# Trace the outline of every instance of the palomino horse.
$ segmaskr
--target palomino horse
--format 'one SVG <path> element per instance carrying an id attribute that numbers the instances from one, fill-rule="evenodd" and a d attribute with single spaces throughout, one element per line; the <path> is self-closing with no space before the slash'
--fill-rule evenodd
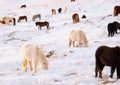
<path id="1" fill-rule="evenodd" d="M 72 17 L 73 23 L 77 23 L 81 20 L 79 20 L 79 15 L 75 13 L 75 14 L 72 15 Z"/>
<path id="2" fill-rule="evenodd" d="M 6 17 L 8 16 L 4 17 L 3 17 L 0 22 L 3 24 L 9 24 L 10 25 L 11 24 L 16 25 L 16 19 L 11 17 Z"/>
<path id="3" fill-rule="evenodd" d="M 34 23 L 36 24 L 37 27 L 38 25 L 38 30 L 40 28 L 41 30 L 41 27 L 46 26 L 48 30 L 49 26 L 49 22 L 45 21 L 43 22 L 38 22 Z"/>
<path id="4" fill-rule="evenodd" d="M 37 15 L 33 15 L 32 20 L 32 21 L 36 21 L 34 20 L 38 19 L 40 20 L 41 19 L 41 15 L 39 14 L 35 14 Z"/>
<path id="5" fill-rule="evenodd" d="M 18 22 L 21 22 L 21 20 L 25 20 L 27 23 L 27 16 L 21 16 L 18 18 Z"/>
<path id="6" fill-rule="evenodd" d="M 37 46 L 30 45 L 26 45 L 23 49 L 23 53 L 24 59 L 23 60 L 22 67 L 26 72 L 27 70 L 27 63 L 29 63 L 29 67 L 30 71 L 33 71 L 33 73 L 37 72 L 37 65 L 40 63 L 42 70 L 44 70 L 48 69 L 48 62 L 45 55 L 44 54 L 41 49 L 41 47 Z"/>
<path id="7" fill-rule="evenodd" d="M 87 47 L 88 45 L 88 41 L 85 34 L 82 30 L 75 30 L 77 31 L 72 30 L 69 34 L 69 38 L 68 36 L 69 40 L 69 47 L 73 45 L 74 48 L 75 46 L 80 47 L 83 43 L 84 47 Z M 78 43 L 77 44 L 77 45 L 74 44 Z"/>

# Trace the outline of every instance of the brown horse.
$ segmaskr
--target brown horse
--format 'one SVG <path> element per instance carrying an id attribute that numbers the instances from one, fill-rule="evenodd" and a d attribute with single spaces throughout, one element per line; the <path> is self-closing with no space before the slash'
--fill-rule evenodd
<path id="1" fill-rule="evenodd" d="M 54 9 L 51 10 L 52 14 L 52 15 L 56 15 L 56 10 Z"/>
<path id="2" fill-rule="evenodd" d="M 34 20 L 38 19 L 40 20 L 41 19 L 41 15 L 39 14 L 35 14 L 37 15 L 33 15 L 32 20 L 32 21 L 36 21 Z"/>
<path id="3" fill-rule="evenodd" d="M 76 13 L 72 15 L 72 16 L 73 23 L 77 23 L 81 20 L 79 20 L 79 15 Z"/>
<path id="4" fill-rule="evenodd" d="M 120 12 L 120 6 L 115 6 L 114 9 L 114 16 L 118 16 L 118 15 Z"/>
<path id="5" fill-rule="evenodd" d="M 20 9 L 21 8 L 26 8 L 26 5 L 21 5 Z"/>
<path id="6" fill-rule="evenodd" d="M 3 17 L 0 22 L 0 23 L 4 24 L 8 24 L 11 25 L 9 24 L 16 25 L 16 19 L 12 17 L 6 17 L 8 16 L 4 17 Z"/>
<path id="7" fill-rule="evenodd" d="M 75 0 L 71 0 L 71 2 L 75 2 Z"/>
<path id="8" fill-rule="evenodd" d="M 102 78 L 102 71 L 105 65 L 106 66 L 110 66 L 111 68 L 111 72 L 110 77 L 112 78 L 116 68 L 117 70 L 117 79 L 119 79 L 120 77 L 120 47 L 117 46 L 115 47 L 101 46 L 97 48 L 95 55 L 96 62 L 95 71 L 95 77 L 97 77 L 98 76 L 98 72 L 99 73 L 99 77 Z"/>
<path id="9" fill-rule="evenodd" d="M 36 27 L 37 25 L 39 30 L 39 27 L 41 31 L 41 27 L 42 27 L 46 26 L 48 30 L 49 26 L 49 22 L 45 21 L 43 22 L 38 22 L 34 23 L 36 24 Z"/>
<path id="10" fill-rule="evenodd" d="M 21 16 L 18 18 L 18 22 L 21 22 L 21 20 L 25 20 L 27 23 L 27 16 Z"/>

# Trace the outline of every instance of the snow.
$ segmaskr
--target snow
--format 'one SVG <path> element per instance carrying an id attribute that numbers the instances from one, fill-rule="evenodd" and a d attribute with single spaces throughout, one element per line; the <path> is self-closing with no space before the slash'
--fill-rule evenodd
<path id="1" fill-rule="evenodd" d="M 114 37 L 108 37 L 107 28 L 107 24 L 111 22 L 116 21 L 120 22 L 120 16 L 116 17 L 113 16 L 113 9 L 115 5 L 119 5 L 120 1 L 118 0 L 76 0 L 76 2 L 70 2 L 70 0 L 4 0 L 0 0 L 0 17 L 6 16 L 15 17 L 17 20 L 19 16 L 23 15 L 27 15 L 28 18 L 28 22 L 23 21 L 19 23 L 16 23 L 16 26 L 8 25 L 2 25 L 1 23 L 0 30 L 0 66 L 0 85 L 103 85 L 98 83 L 100 80 L 99 78 L 95 78 L 95 70 L 94 72 L 95 66 L 95 51 L 98 47 L 102 45 L 106 45 L 111 47 L 116 46 L 120 46 L 120 30 L 119 32 L 118 30 L 119 34 L 115 34 Z M 42 71 L 39 65 L 36 73 L 34 75 L 30 72 L 24 72 L 21 67 L 22 62 L 23 58 L 22 53 L 23 46 L 26 44 L 43 45 L 42 51 L 46 54 L 50 51 L 54 51 L 55 52 L 54 56 L 53 56 L 47 59 L 49 63 L 49 69 L 44 71 L 43 69 Z M 78 30 L 76 29 L 80 29 L 84 31 L 87 37 L 88 41 L 88 47 L 86 48 L 82 47 L 78 48 L 74 48 L 72 47 L 68 48 L 68 33 L 72 30 Z M 34 14 L 38 14 L 39 12 L 42 16 L 41 22 L 42 21 L 49 21 L 50 25 L 50 30 L 48 30 L 44 26 L 41 31 L 35 26 L 35 22 L 32 21 L 32 17 Z M 51 15 L 51 9 L 54 8 L 57 10 L 60 7 L 64 10 L 65 5 L 68 9 L 66 13 L 62 11 L 62 13 L 60 14 L 55 15 Z M 76 24 L 71 23 L 73 22 L 71 17 L 73 13 L 78 13 L 80 18 L 80 22 Z M 110 73 L 110 68 L 106 66 L 103 71 L 103 75 L 109 75 Z M 108 85 L 118 85 L 120 84 L 120 80 L 115 81 L 117 82 L 105 84 Z M 21 4 L 26 4 L 27 6 L 26 8 L 20 9 Z M 81 18 L 84 13 L 87 17 L 88 18 L 84 19 Z M 116 80 L 116 74 L 115 72 L 113 79 Z"/>

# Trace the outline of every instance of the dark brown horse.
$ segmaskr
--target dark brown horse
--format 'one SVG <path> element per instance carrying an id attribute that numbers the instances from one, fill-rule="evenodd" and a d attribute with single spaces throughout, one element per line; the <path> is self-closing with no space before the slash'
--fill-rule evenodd
<path id="1" fill-rule="evenodd" d="M 112 78 L 116 68 L 117 72 L 117 79 L 119 79 L 120 77 L 120 47 L 116 46 L 116 47 L 100 46 L 101 47 L 98 47 L 95 54 L 96 63 L 95 66 L 96 64 L 95 69 L 95 77 L 97 77 L 98 76 L 98 72 L 99 73 L 99 77 L 102 78 L 102 71 L 105 65 L 106 66 L 110 66 L 111 68 L 111 72 L 110 77 Z"/>
<path id="2" fill-rule="evenodd" d="M 41 27 L 42 27 L 46 26 L 48 30 L 49 28 L 49 22 L 45 21 L 43 22 L 38 22 L 34 23 L 36 24 L 36 27 L 37 25 L 39 30 L 39 27 L 41 31 Z"/>
<path id="3" fill-rule="evenodd" d="M 27 16 L 21 16 L 18 18 L 18 22 L 21 22 L 21 20 L 25 20 L 27 23 Z"/>
<path id="4" fill-rule="evenodd" d="M 26 5 L 21 5 L 20 9 L 21 8 L 26 8 Z"/>
<path id="5" fill-rule="evenodd" d="M 120 6 L 115 6 L 114 9 L 114 16 L 118 16 L 119 13 L 120 15 Z"/>
<path id="6" fill-rule="evenodd" d="M 79 20 L 79 15 L 76 13 L 72 15 L 72 16 L 73 23 L 77 23 L 81 20 Z"/>

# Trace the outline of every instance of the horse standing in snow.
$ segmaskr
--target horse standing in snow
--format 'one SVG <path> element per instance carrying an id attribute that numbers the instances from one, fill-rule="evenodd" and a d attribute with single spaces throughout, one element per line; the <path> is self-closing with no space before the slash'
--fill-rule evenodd
<path id="1" fill-rule="evenodd" d="M 75 13 L 75 14 L 72 15 L 72 17 L 73 23 L 77 23 L 81 20 L 79 20 L 79 15 Z"/>
<path id="2" fill-rule="evenodd" d="M 38 22 L 34 23 L 36 24 L 36 27 L 37 25 L 39 30 L 39 27 L 41 31 L 41 27 L 42 27 L 46 26 L 48 30 L 49 28 L 49 22 L 45 21 L 43 22 Z"/>
<path id="3" fill-rule="evenodd" d="M 120 15 L 120 6 L 115 6 L 114 9 L 114 16 L 118 16 L 119 13 Z"/>
<path id="4" fill-rule="evenodd" d="M 52 15 L 56 15 L 56 10 L 54 9 L 51 10 L 52 14 Z"/>
<path id="5" fill-rule="evenodd" d="M 99 73 L 99 77 L 102 78 L 102 71 L 105 65 L 106 66 L 110 66 L 111 68 L 111 72 L 110 77 L 112 78 L 116 68 L 117 72 L 117 79 L 120 79 L 120 47 L 117 46 L 115 47 L 101 46 L 97 48 L 95 54 L 95 61 L 96 59 L 95 68 L 95 77 L 97 77 L 98 76 L 98 72 Z"/>
<path id="6" fill-rule="evenodd" d="M 80 47 L 83 43 L 84 47 L 87 47 L 88 45 L 88 41 L 85 34 L 82 30 L 78 30 L 74 31 L 72 30 L 69 34 L 69 47 L 73 45 L 74 48 L 76 46 L 75 43 L 77 42 L 77 47 Z"/>
<path id="7" fill-rule="evenodd" d="M 27 23 L 27 16 L 21 16 L 18 18 L 18 22 L 21 22 L 21 20 L 25 20 Z"/>
<path id="8" fill-rule="evenodd" d="M 20 9 L 21 8 L 26 8 L 26 5 L 21 5 Z"/>
<path id="9" fill-rule="evenodd" d="M 16 19 L 12 17 L 6 17 L 8 16 L 4 17 L 3 17 L 0 22 L 3 24 L 9 24 L 10 25 L 11 24 L 16 25 Z"/>
<path id="10" fill-rule="evenodd" d="M 41 19 L 41 15 L 39 14 L 35 14 L 37 15 L 33 15 L 32 20 L 32 21 L 36 21 L 34 20 L 38 19 L 40 20 Z"/>
<path id="11" fill-rule="evenodd" d="M 44 70 L 48 69 L 48 63 L 46 57 L 39 46 L 27 45 L 26 45 L 23 50 L 23 54 L 24 58 L 22 63 L 22 67 L 26 72 L 27 70 L 27 65 L 29 62 L 29 67 L 30 71 L 33 71 L 33 73 L 37 72 L 37 66 L 39 62 L 43 71 Z"/>

